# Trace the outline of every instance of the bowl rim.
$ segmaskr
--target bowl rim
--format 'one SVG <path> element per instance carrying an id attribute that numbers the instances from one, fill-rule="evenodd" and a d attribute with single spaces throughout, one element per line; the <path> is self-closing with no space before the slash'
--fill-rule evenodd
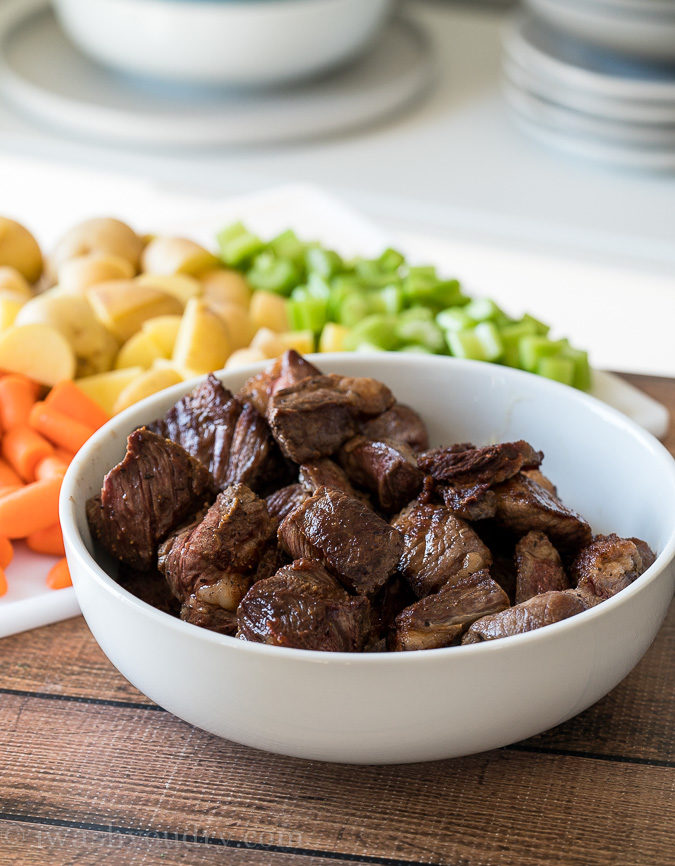
<path id="1" fill-rule="evenodd" d="M 358 653 L 332 652 L 271 646 L 223 635 L 181 620 L 141 600 L 122 587 L 99 564 L 89 552 L 77 528 L 78 490 L 81 474 L 86 470 L 91 455 L 112 432 L 127 427 L 128 420 L 138 414 L 150 414 L 151 407 L 170 398 L 178 400 L 206 376 L 199 376 L 166 389 L 135 404 L 110 420 L 91 437 L 75 456 L 64 478 L 60 495 L 59 516 L 68 552 L 77 559 L 82 571 L 102 589 L 130 608 L 161 626 L 209 644 L 280 660 L 293 659 L 304 663 L 375 665 L 380 667 L 384 664 L 411 665 L 498 651 L 500 646 L 521 647 L 573 631 L 623 605 L 630 603 L 633 597 L 658 578 L 675 558 L 675 509 L 670 535 L 654 563 L 630 585 L 616 595 L 591 608 L 569 618 L 532 631 L 491 641 L 412 652 L 384 652 Z M 535 390 L 563 394 L 630 435 L 661 464 L 666 480 L 671 486 L 675 503 L 675 460 L 662 443 L 627 416 L 592 396 L 563 384 L 526 372 L 483 362 L 437 356 L 408 356 L 404 359 L 394 353 L 361 354 L 357 353 L 316 353 L 305 355 L 311 361 L 329 366 L 334 361 L 362 364 L 376 359 L 394 368 L 398 365 L 425 367 L 451 364 L 459 377 L 465 369 L 487 376 L 499 375 L 525 383 Z M 265 361 L 228 371 L 221 370 L 214 373 L 222 382 L 231 374 L 236 377 L 256 375 L 271 362 Z"/>

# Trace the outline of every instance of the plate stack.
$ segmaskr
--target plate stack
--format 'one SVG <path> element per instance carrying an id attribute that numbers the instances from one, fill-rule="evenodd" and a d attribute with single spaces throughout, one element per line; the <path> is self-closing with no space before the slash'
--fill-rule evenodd
<path id="1" fill-rule="evenodd" d="M 529 11 L 510 23 L 504 37 L 505 96 L 520 126 L 540 141 L 575 154 L 619 166 L 652 169 L 675 169 L 675 0 L 526 0 Z"/>

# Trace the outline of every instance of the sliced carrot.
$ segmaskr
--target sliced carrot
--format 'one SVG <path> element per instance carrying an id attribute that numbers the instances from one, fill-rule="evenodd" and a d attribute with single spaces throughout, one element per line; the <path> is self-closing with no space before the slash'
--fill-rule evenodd
<path id="1" fill-rule="evenodd" d="M 66 559 L 64 557 L 51 568 L 47 577 L 47 585 L 54 590 L 72 586 L 72 582 Z"/>
<path id="2" fill-rule="evenodd" d="M 5 460 L 0 459 L 0 487 L 13 486 L 22 484 L 22 480 L 19 476 Z"/>
<path id="3" fill-rule="evenodd" d="M 82 445 L 89 439 L 95 429 L 72 419 L 45 402 L 39 402 L 34 404 L 30 414 L 30 423 L 32 427 L 57 446 L 76 453 Z"/>
<path id="4" fill-rule="evenodd" d="M 14 551 L 13 550 L 13 546 L 10 540 L 4 536 L 0 536 L 0 568 L 4 569 L 9 565 L 12 560 Z"/>
<path id="5" fill-rule="evenodd" d="M 32 381 L 21 375 L 8 375 L 0 379 L 0 422 L 2 429 L 6 431 L 18 426 L 26 426 L 31 409 L 37 398 L 37 387 Z"/>
<path id="6" fill-rule="evenodd" d="M 63 380 L 52 388 L 45 400 L 51 407 L 72 419 L 96 430 L 110 419 L 106 412 L 71 380 Z"/>
<path id="7" fill-rule="evenodd" d="M 57 476 L 28 484 L 0 498 L 0 534 L 12 539 L 23 538 L 58 522 L 58 512 L 59 494 L 62 481 L 61 477 Z"/>
<path id="8" fill-rule="evenodd" d="M 31 427 L 19 426 L 11 429 L 5 433 L 2 442 L 2 453 L 4 457 L 14 470 L 27 482 L 33 479 L 36 465 L 44 458 L 53 454 L 53 449 L 50 443 Z"/>
<path id="9" fill-rule="evenodd" d="M 8 586 L 4 570 L 0 567 L 0 597 L 6 594 L 8 590 Z"/>
<path id="10" fill-rule="evenodd" d="M 35 480 L 40 480 L 57 475 L 63 477 L 67 470 L 69 464 L 54 455 L 43 458 L 35 467 Z"/>
<path id="11" fill-rule="evenodd" d="M 27 547 L 37 553 L 59 556 L 64 556 L 65 552 L 62 532 L 59 524 L 55 524 L 51 526 L 33 533 L 27 536 L 26 541 Z"/>

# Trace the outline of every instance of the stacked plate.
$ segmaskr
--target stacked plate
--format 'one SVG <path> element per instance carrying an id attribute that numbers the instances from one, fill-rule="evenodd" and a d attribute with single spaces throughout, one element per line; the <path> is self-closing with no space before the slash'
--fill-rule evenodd
<path id="1" fill-rule="evenodd" d="M 559 28 L 539 14 L 519 18 L 510 24 L 504 36 L 504 68 L 506 97 L 519 125 L 538 140 L 575 154 L 599 160 L 606 164 L 652 169 L 675 168 L 675 0 L 595 0 L 584 3 L 576 0 L 528 0 L 533 6 L 548 3 L 569 9 L 579 7 L 661 7 L 673 10 L 672 62 L 640 60 L 623 52 L 608 50 Z"/>

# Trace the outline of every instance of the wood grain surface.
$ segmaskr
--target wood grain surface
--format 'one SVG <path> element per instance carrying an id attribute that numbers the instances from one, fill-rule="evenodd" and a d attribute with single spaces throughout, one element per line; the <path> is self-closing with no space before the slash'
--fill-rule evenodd
<path id="1" fill-rule="evenodd" d="M 452 761 L 388 767 L 337 766 L 275 756 L 224 741 L 191 727 L 155 706 L 121 677 L 102 654 L 81 617 L 6 639 L 0 643 L 0 864 L 210 864 L 300 866 L 331 863 L 400 866 L 441 863 L 456 866 L 606 866 L 668 866 L 675 863 L 675 609 L 673 605 L 656 641 L 635 670 L 602 701 L 562 726 L 508 748 Z M 675 380 L 629 377 L 632 381 L 675 410 Z M 675 431 L 672 426 L 666 443 L 675 454 Z"/>

